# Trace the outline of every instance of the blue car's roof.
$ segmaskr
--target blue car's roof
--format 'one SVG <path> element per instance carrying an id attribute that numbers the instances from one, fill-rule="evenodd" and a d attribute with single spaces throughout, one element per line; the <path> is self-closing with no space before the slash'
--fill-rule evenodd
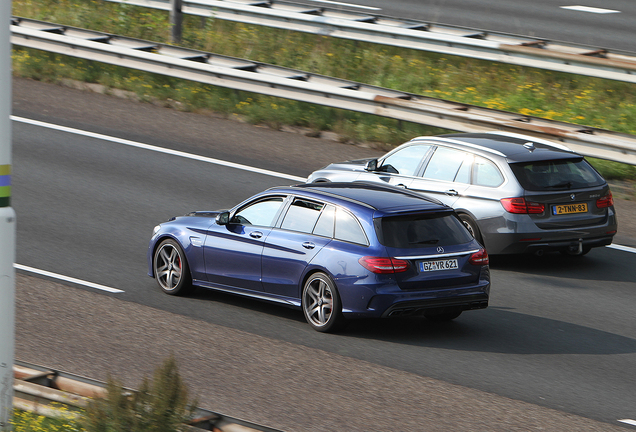
<path id="1" fill-rule="evenodd" d="M 298 193 L 300 188 L 303 192 L 311 192 L 318 196 L 323 196 L 327 199 L 335 197 L 367 206 L 385 213 L 399 212 L 411 210 L 430 211 L 448 211 L 450 208 L 434 198 L 428 197 L 397 187 L 370 182 L 325 182 L 321 183 L 302 184 L 290 187 L 292 192 Z"/>

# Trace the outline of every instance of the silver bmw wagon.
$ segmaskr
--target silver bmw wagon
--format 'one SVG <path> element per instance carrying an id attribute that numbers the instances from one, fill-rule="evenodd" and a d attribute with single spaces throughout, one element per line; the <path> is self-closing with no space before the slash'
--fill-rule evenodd
<path id="1" fill-rule="evenodd" d="M 610 188 L 601 175 L 580 155 L 561 145 L 545 140 L 513 133 L 492 132 L 488 133 L 466 133 L 414 138 L 378 159 L 363 159 L 331 164 L 311 174 L 306 182 L 376 181 L 406 188 L 435 198 L 454 209 L 475 238 L 486 247 L 489 254 L 533 253 L 540 255 L 546 252 L 557 251 L 569 255 L 584 255 L 595 247 L 609 245 L 617 231 L 617 220 Z"/>

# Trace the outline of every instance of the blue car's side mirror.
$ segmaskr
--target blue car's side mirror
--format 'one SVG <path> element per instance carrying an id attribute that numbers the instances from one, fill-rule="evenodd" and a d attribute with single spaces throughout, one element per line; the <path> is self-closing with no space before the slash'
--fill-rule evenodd
<path id="1" fill-rule="evenodd" d="M 228 225 L 229 223 L 230 217 L 230 213 L 227 211 L 226 211 L 219 213 L 216 217 L 216 223 L 219 225 Z"/>

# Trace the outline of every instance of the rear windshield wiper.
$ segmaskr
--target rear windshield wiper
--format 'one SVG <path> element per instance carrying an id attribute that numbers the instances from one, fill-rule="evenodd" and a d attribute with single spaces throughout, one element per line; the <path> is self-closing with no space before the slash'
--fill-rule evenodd
<path id="1" fill-rule="evenodd" d="M 572 187 L 572 183 L 570 181 L 566 181 L 558 184 L 552 185 L 547 186 L 547 188 L 560 188 L 569 189 Z"/>
<path id="2" fill-rule="evenodd" d="M 439 239 L 428 239 L 430 240 L 426 240 L 410 242 L 408 243 L 412 244 L 437 244 L 439 241 Z"/>

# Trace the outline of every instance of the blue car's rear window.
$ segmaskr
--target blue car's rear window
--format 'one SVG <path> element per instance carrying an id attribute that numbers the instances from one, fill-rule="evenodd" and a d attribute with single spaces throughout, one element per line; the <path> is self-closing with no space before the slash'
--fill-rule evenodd
<path id="1" fill-rule="evenodd" d="M 388 247 L 397 248 L 421 248 L 429 246 L 446 246 L 466 243 L 472 240 L 471 235 L 456 215 L 451 213 L 436 213 L 432 214 L 419 214 L 377 218 L 375 222 L 376 233 L 381 244 Z"/>

